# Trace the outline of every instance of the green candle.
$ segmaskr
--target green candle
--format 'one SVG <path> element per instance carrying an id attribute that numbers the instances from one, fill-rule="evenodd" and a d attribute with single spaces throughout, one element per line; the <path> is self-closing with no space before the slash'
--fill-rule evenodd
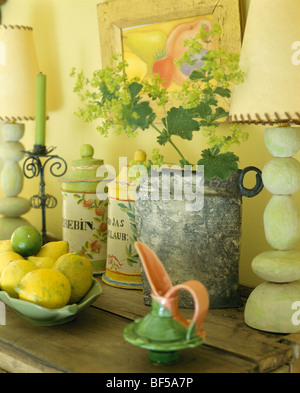
<path id="1" fill-rule="evenodd" d="M 35 144 L 38 145 L 45 146 L 45 139 L 46 117 L 46 75 L 41 73 L 37 75 L 36 82 L 36 102 L 35 125 Z"/>

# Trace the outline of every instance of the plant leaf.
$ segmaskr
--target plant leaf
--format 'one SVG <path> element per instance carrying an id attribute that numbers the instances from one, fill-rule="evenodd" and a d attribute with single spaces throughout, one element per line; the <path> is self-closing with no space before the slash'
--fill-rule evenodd
<path id="1" fill-rule="evenodd" d="M 220 95 L 220 96 L 229 98 L 231 97 L 231 93 L 230 89 L 221 87 L 217 87 L 214 91 L 214 93 Z"/>
<path id="2" fill-rule="evenodd" d="M 99 87 L 99 88 L 101 92 L 102 96 L 101 103 L 100 101 L 99 105 L 103 105 L 106 101 L 111 101 L 116 98 L 116 94 L 117 90 L 116 87 L 112 93 L 108 88 L 106 83 L 104 82 L 102 82 Z"/>
<path id="3" fill-rule="evenodd" d="M 128 86 L 128 90 L 130 94 L 130 100 L 129 104 L 123 106 L 122 117 L 125 122 L 127 122 L 131 129 L 134 130 L 140 128 L 143 130 L 147 129 L 154 120 L 155 119 L 155 115 L 150 105 L 149 101 L 144 101 L 140 102 L 141 98 L 138 94 L 142 91 L 143 85 L 137 82 L 133 82 Z"/>
<path id="4" fill-rule="evenodd" d="M 188 110 L 191 116 L 194 117 L 198 117 L 202 119 L 206 119 L 210 116 L 212 115 L 212 110 L 210 106 L 210 104 L 202 102 L 197 106 Z"/>
<path id="5" fill-rule="evenodd" d="M 206 179 L 209 180 L 216 176 L 223 180 L 228 179 L 232 172 L 236 172 L 238 169 L 238 164 L 239 158 L 231 152 L 213 154 L 210 149 L 205 149 L 202 153 L 202 159 L 199 160 L 197 164 L 204 166 L 204 174 Z"/>
<path id="6" fill-rule="evenodd" d="M 197 70 L 194 70 L 190 73 L 189 78 L 192 80 L 200 80 L 206 77 L 206 71 L 195 69 Z"/>
<path id="7" fill-rule="evenodd" d="M 168 133 L 166 129 L 163 129 L 161 133 L 157 138 L 157 142 L 161 145 L 163 146 L 164 145 L 168 142 L 171 136 Z"/>
<path id="8" fill-rule="evenodd" d="M 147 129 L 151 123 L 153 118 L 152 113 L 153 115 L 153 111 L 148 101 L 143 101 L 145 102 L 138 103 L 133 107 L 128 119 L 129 124 L 133 127 L 139 128 L 139 127 L 143 130 Z M 138 117 L 137 119 L 131 116 L 133 111 L 137 113 Z"/>
<path id="9" fill-rule="evenodd" d="M 227 117 L 229 113 L 222 108 L 223 107 L 218 107 L 215 112 L 212 116 L 212 121 L 217 120 L 221 118 Z"/>
<path id="10" fill-rule="evenodd" d="M 130 93 L 132 99 L 135 99 L 138 94 L 139 94 L 143 87 L 143 85 L 137 82 L 135 82 L 131 83 L 128 87 L 128 89 Z"/>
<path id="11" fill-rule="evenodd" d="M 193 136 L 193 131 L 199 131 L 199 126 L 198 122 L 193 119 L 193 116 L 189 110 L 185 109 L 181 106 L 177 108 L 173 106 L 167 113 L 166 117 L 162 119 L 162 121 L 169 135 L 175 135 L 179 136 L 183 139 L 192 140 Z"/>

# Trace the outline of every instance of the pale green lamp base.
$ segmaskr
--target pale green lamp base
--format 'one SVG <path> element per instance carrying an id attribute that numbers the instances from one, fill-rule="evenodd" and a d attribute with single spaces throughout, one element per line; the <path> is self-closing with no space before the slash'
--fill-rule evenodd
<path id="1" fill-rule="evenodd" d="M 3 217 L 1 218 L 0 219 L 0 240 L 8 240 L 12 237 L 11 236 L 15 229 L 16 229 L 20 226 L 27 225 L 32 226 L 26 219 L 19 217 L 14 218 L 12 217 Z"/>
<path id="2" fill-rule="evenodd" d="M 30 225 L 28 221 L 20 216 L 27 213 L 31 207 L 29 201 L 24 198 L 18 196 L 22 190 L 24 177 L 19 162 L 24 156 L 24 145 L 18 141 L 23 137 L 25 128 L 24 124 L 16 123 L 2 123 L 0 128 L 4 141 L 0 146 L 0 156 L 3 161 L 3 168 L 1 172 L 0 184 L 4 197 L 0 198 L 0 215 L 4 215 L 0 220 L 0 240 L 6 240 L 10 239 L 12 234 L 17 227 L 24 225 Z"/>
<path id="3" fill-rule="evenodd" d="M 244 315 L 246 324 L 251 327 L 260 330 L 269 332 L 287 334 L 300 332 L 300 314 L 298 317 L 300 306 L 300 280 L 284 284 L 282 283 L 264 282 L 254 289 L 247 301 Z"/>
<path id="4" fill-rule="evenodd" d="M 292 194 L 300 190 L 300 163 L 291 157 L 300 150 L 300 128 L 284 127 L 273 127 L 265 130 L 265 143 L 268 150 L 274 157 L 265 166 L 262 172 L 262 178 L 265 187 L 272 195 L 264 213 L 264 227 L 266 239 L 273 250 L 266 251 L 255 257 L 252 263 L 252 269 L 255 274 L 266 281 L 255 288 L 248 299 L 245 308 L 244 318 L 247 325 L 256 329 L 269 332 L 287 334 L 300 332 L 300 251 L 295 249 L 300 239 L 300 215 L 297 204 Z"/>
<path id="5" fill-rule="evenodd" d="M 16 218 L 21 216 L 27 213 L 31 208 L 30 204 L 28 200 L 24 198 L 15 196 L 17 197 L 6 197 L 0 198 L 0 214 L 7 217 L 11 218 Z"/>

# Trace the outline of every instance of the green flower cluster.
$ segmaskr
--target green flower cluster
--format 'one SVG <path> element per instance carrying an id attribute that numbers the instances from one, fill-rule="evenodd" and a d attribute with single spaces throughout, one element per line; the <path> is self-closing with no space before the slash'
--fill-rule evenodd
<path id="1" fill-rule="evenodd" d="M 231 89 L 234 84 L 243 83 L 244 75 L 239 68 L 239 55 L 234 53 L 228 53 L 221 47 L 214 49 L 209 49 L 210 40 L 217 40 L 221 33 L 221 27 L 214 23 L 209 29 L 207 25 L 202 25 L 198 34 L 190 40 L 186 40 L 184 44 L 188 49 L 177 62 L 179 66 L 184 63 L 194 68 L 190 75 L 183 83 L 179 92 L 170 93 L 163 86 L 163 82 L 157 74 L 149 80 L 128 79 L 126 72 L 127 64 L 117 54 L 113 57 L 111 65 L 94 72 L 91 79 L 86 78 L 82 72 L 76 72 L 75 67 L 70 74 L 76 79 L 74 90 L 78 95 L 83 105 L 75 114 L 87 122 L 95 120 L 99 121 L 97 128 L 101 135 L 108 136 L 109 132 L 113 131 L 118 134 L 125 132 L 129 137 L 133 137 L 141 130 L 145 130 L 151 127 L 157 134 L 157 143 L 162 146 L 168 143 L 178 152 L 180 165 L 194 164 L 185 158 L 175 142 L 176 137 L 192 141 L 194 132 L 202 131 L 208 142 L 208 149 L 204 149 L 197 164 L 205 165 L 205 178 L 217 176 L 223 179 L 229 177 L 230 173 L 238 169 L 238 157 L 228 151 L 233 144 L 239 144 L 248 139 L 248 134 L 244 132 L 236 125 L 230 126 L 228 135 L 218 135 L 217 130 L 221 123 L 221 119 L 227 118 L 228 113 L 224 108 L 231 96 Z M 162 164 L 163 158 L 157 149 L 153 156 L 151 162 L 155 164 Z M 156 110 L 152 108 L 155 102 L 154 108 L 162 108 L 163 117 L 158 120 Z M 201 54 L 202 67 L 196 66 L 197 55 Z M 168 104 L 175 101 L 181 104 L 169 108 Z M 158 127 L 157 122 L 162 123 L 162 127 Z"/>

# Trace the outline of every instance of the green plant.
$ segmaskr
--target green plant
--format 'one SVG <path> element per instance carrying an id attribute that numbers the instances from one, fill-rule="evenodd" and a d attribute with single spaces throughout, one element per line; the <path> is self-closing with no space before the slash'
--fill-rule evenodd
<path id="1" fill-rule="evenodd" d="M 178 61 L 179 65 L 185 64 L 193 67 L 193 71 L 183 83 L 179 92 L 169 94 L 165 86 L 165 80 L 161 79 L 157 73 L 152 79 L 141 80 L 137 78 L 129 80 L 126 73 L 127 63 L 117 55 L 113 57 L 111 65 L 94 72 L 91 79 L 86 78 L 83 72 L 77 72 L 74 67 L 70 75 L 76 78 L 74 90 L 78 95 L 83 105 L 75 114 L 87 122 L 100 119 L 97 129 L 102 135 L 107 136 L 111 130 L 118 134 L 125 132 L 129 137 L 134 136 L 141 130 L 145 130 L 151 127 L 157 134 L 157 143 L 162 146 L 168 143 L 178 152 L 180 165 L 194 165 L 181 152 L 176 141 L 176 137 L 191 141 L 195 132 L 201 131 L 207 138 L 207 148 L 202 150 L 201 155 L 197 164 L 205 166 L 205 176 L 208 180 L 216 175 L 222 179 L 228 178 L 233 171 L 237 171 L 239 158 L 233 153 L 228 151 L 233 144 L 239 144 L 249 136 L 236 125 L 231 125 L 228 135 L 218 135 L 217 130 L 221 123 L 221 119 L 227 118 L 228 112 L 221 106 L 220 101 L 231 97 L 231 88 L 233 84 L 243 83 L 244 75 L 239 69 L 239 55 L 227 52 L 221 47 L 214 49 L 209 49 L 209 44 L 221 34 L 221 27 L 214 23 L 209 29 L 207 25 L 202 25 L 200 31 L 191 40 L 186 40 L 184 44 L 188 49 Z M 153 161 L 162 161 L 162 157 L 156 149 Z M 159 120 L 156 110 L 160 106 L 164 115 Z M 171 99 L 179 104 L 167 109 Z M 195 64 L 201 53 L 201 67 Z M 158 126 L 158 119 L 163 127 Z"/>

